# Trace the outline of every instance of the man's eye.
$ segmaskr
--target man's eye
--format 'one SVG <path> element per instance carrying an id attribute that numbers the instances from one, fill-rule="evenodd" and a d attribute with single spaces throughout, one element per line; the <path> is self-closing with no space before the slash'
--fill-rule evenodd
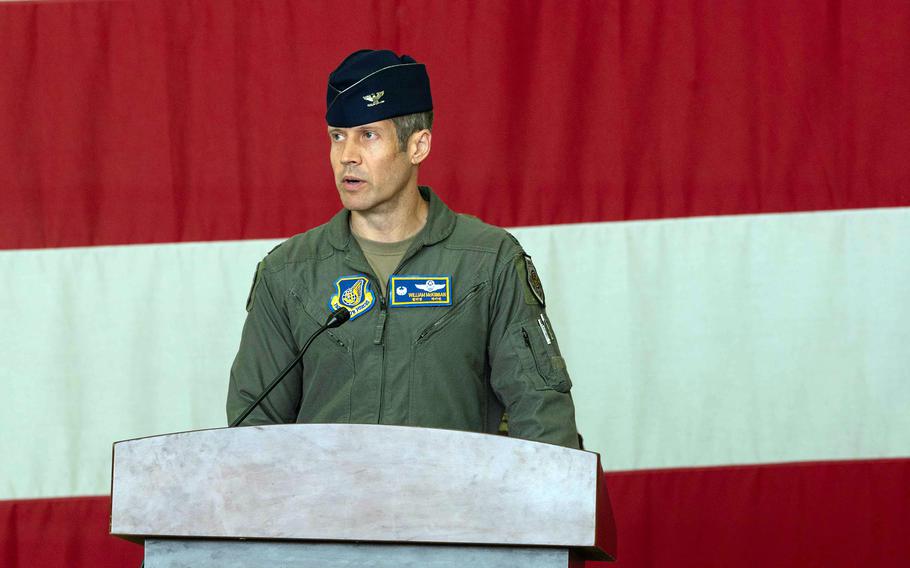
<path id="1" fill-rule="evenodd" d="M 367 139 L 371 140 L 376 138 L 377 136 L 376 132 L 370 131 L 365 131 L 363 136 Z"/>
<path id="2" fill-rule="evenodd" d="M 343 138 L 342 137 L 341 133 L 339 133 L 335 132 L 330 134 L 330 139 L 334 141 L 339 141 Z"/>

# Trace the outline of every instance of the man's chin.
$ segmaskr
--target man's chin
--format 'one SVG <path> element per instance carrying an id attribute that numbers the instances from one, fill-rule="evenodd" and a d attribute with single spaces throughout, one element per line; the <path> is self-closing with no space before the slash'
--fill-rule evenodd
<path id="1" fill-rule="evenodd" d="M 369 209 L 370 205 L 362 195 L 355 195 L 350 192 L 343 189 L 339 189 L 339 195 L 343 208 L 344 208 L 350 211 L 361 211 Z"/>

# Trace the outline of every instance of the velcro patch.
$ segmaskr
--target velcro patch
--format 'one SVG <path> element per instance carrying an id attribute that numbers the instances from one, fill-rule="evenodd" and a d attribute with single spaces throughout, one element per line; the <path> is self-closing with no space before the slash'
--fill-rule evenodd
<path id="1" fill-rule="evenodd" d="M 393 275 L 390 279 L 389 288 L 390 292 L 390 307 L 415 307 L 448 306 L 452 304 L 451 276 L 445 275 Z"/>
<path id="2" fill-rule="evenodd" d="M 545 298 L 542 283 L 535 267 L 529 255 L 525 254 L 524 258 L 528 285 L 533 295 L 543 308 L 545 305 Z"/>
<path id="3" fill-rule="evenodd" d="M 336 292 L 330 299 L 329 304 L 330 311 L 334 311 L 341 307 L 345 307 L 350 313 L 350 319 L 352 320 L 369 311 L 375 303 L 375 297 L 372 291 L 369 279 L 363 275 L 353 275 L 339 278 L 334 285 Z"/>

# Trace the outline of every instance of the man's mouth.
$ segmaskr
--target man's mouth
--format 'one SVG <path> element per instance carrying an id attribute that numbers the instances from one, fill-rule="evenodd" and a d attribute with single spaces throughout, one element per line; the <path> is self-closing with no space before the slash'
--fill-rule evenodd
<path id="1" fill-rule="evenodd" d="M 342 184 L 346 189 L 353 190 L 359 188 L 366 183 L 365 181 L 360 178 L 353 176 L 344 176 L 342 179 Z"/>

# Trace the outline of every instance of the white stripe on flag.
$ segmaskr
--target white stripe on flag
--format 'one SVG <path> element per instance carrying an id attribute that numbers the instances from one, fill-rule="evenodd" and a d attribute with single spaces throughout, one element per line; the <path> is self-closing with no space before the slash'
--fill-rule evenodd
<path id="1" fill-rule="evenodd" d="M 590 449 L 601 452 L 608 470 L 805 460 L 910 456 L 910 301 L 910 208 L 533 227 L 512 230 L 533 256 L 546 288 L 549 311 L 572 375 L 580 428 Z M 226 379 L 244 316 L 243 306 L 256 262 L 278 241 L 270 240 L 0 252 L 5 297 L 0 307 L 0 378 L 7 394 L 0 424 L 0 499 L 106 493 L 109 488 L 110 444 L 118 439 L 222 425 Z"/>

